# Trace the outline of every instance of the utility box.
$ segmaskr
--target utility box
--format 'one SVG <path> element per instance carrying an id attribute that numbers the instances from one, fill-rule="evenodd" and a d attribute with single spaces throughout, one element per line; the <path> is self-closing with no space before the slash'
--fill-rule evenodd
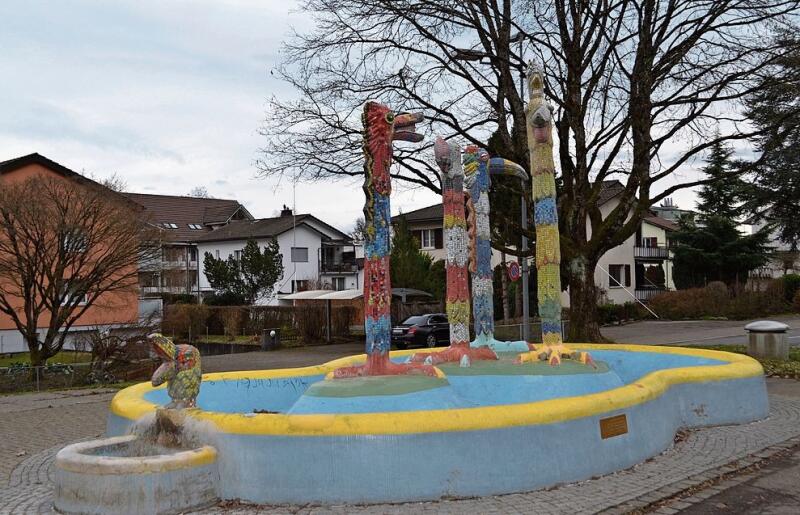
<path id="1" fill-rule="evenodd" d="M 763 358 L 788 359 L 789 351 L 789 346 L 786 334 L 790 326 L 780 322 L 766 320 L 753 322 L 745 326 L 745 330 L 749 333 L 748 348 L 747 352 L 750 356 Z"/>

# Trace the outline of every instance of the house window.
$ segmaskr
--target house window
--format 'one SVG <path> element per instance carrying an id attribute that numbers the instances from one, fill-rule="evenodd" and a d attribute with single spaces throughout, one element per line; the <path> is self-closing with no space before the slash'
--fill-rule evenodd
<path id="1" fill-rule="evenodd" d="M 85 253 L 88 249 L 88 242 L 86 236 L 78 230 L 65 233 L 62 239 L 62 251 L 65 253 Z"/>
<path id="2" fill-rule="evenodd" d="M 645 237 L 641 239 L 641 246 L 643 247 L 650 248 L 654 248 L 658 247 L 658 242 L 657 237 Z"/>
<path id="3" fill-rule="evenodd" d="M 297 263 L 298 262 L 308 262 L 308 247 L 291 247 L 291 262 Z"/>
<path id="4" fill-rule="evenodd" d="M 609 288 L 618 288 L 623 286 L 627 287 L 631 286 L 631 269 L 630 265 L 613 264 L 609 266 L 609 273 L 611 277 Z"/>
<path id="5" fill-rule="evenodd" d="M 74 291 L 78 289 L 72 286 L 67 282 L 63 287 L 61 304 L 62 306 L 71 305 L 83 305 L 87 304 L 88 300 L 86 292 L 82 292 Z M 77 303 L 74 302 L 77 300 Z"/>
<path id="6" fill-rule="evenodd" d="M 162 226 L 163 227 L 167 229 L 178 229 L 178 225 L 175 223 L 166 223 L 166 222 L 161 224 Z"/>
<path id="7" fill-rule="evenodd" d="M 332 283 L 333 289 L 337 291 L 341 291 L 346 289 L 345 284 L 345 278 L 343 277 L 333 277 L 332 279 Z"/>
<path id="8" fill-rule="evenodd" d="M 425 229 L 420 231 L 420 247 L 423 249 L 433 249 L 436 247 L 435 243 L 435 229 Z"/>
<path id="9" fill-rule="evenodd" d="M 198 224 L 188 224 L 188 227 L 193 230 L 201 230 L 203 229 L 202 225 Z"/>
<path id="10" fill-rule="evenodd" d="M 298 292 L 307 291 L 308 289 L 308 280 L 292 280 L 292 292 Z"/>

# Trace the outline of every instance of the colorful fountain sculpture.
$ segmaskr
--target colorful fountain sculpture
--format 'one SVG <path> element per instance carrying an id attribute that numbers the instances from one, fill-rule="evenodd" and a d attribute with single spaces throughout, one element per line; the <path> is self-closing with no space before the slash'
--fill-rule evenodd
<path id="1" fill-rule="evenodd" d="M 493 273 L 491 263 L 491 239 L 489 190 L 491 182 L 490 175 L 500 175 L 513 176 L 527 182 L 527 175 L 521 166 L 504 158 L 490 158 L 487 151 L 474 145 L 466 146 L 463 158 L 466 185 L 468 189 L 468 226 L 470 234 L 470 268 L 472 283 L 472 297 L 475 338 L 470 345 L 474 347 L 488 346 L 494 350 L 508 352 L 529 350 L 527 342 L 522 341 L 512 342 L 498 341 L 494 337 Z"/>
<path id="2" fill-rule="evenodd" d="M 203 379 L 195 408 L 181 410 L 186 428 L 197 424 L 206 429 L 204 444 L 184 453 L 177 464 L 162 455 L 144 464 L 145 457 L 125 457 L 130 468 L 87 469 L 85 463 L 116 463 L 110 457 L 138 426 L 174 400 L 168 390 L 145 382 L 120 391 L 112 401 L 104 450 L 75 448 L 55 464 L 62 481 L 59 509 L 72 512 L 76 502 L 99 499 L 130 499 L 130 489 L 157 500 L 162 511 L 181 511 L 169 495 L 187 504 L 207 502 L 210 497 L 276 504 L 401 502 L 522 492 L 606 474 L 635 465 L 671 446 L 678 429 L 755 421 L 769 414 L 765 383 L 760 363 L 747 356 L 697 349 L 573 343 L 571 350 L 563 346 L 560 331 L 558 231 L 555 207 L 549 110 L 543 104 L 541 76 L 534 73 L 529 78 L 532 94 L 529 119 L 534 182 L 541 312 L 545 325 L 543 346 L 521 354 L 504 352 L 496 361 L 489 346 L 470 347 L 466 330 L 470 307 L 466 278 L 466 229 L 458 147 L 440 140 L 435 146 L 443 177 L 448 235 L 448 311 L 455 325 L 450 347 L 404 362 L 414 351 L 389 352 L 389 314 L 391 286 L 389 274 L 389 174 L 393 139 L 420 140 L 411 129 L 422 115 L 396 114 L 375 101 L 364 107 L 367 242 L 364 299 L 366 315 L 366 353 L 312 367 L 208 374 Z M 491 326 L 481 305 L 479 335 L 490 339 Z M 478 209 L 487 213 L 479 192 L 473 193 L 478 238 Z M 120 496 L 85 495 L 101 488 Z M 461 366 L 453 360 L 490 357 Z M 487 254 L 475 248 L 476 268 Z M 586 366 L 590 349 L 596 366 Z M 115 512 L 134 512 L 125 505 Z M 560 441 L 570 445 L 540 445 Z"/>
<path id="3" fill-rule="evenodd" d="M 153 349 L 162 362 L 152 377 L 151 386 L 155 388 L 167 383 L 166 391 L 170 401 L 130 428 L 125 435 L 73 444 L 57 452 L 54 466 L 55 492 L 54 507 L 61 513 L 86 514 L 161 514 L 183 512 L 212 505 L 218 501 L 217 486 L 219 478 L 216 447 L 199 442 L 197 434 L 187 429 L 187 421 L 184 408 L 195 408 L 202 380 L 199 350 L 190 345 L 175 345 L 168 337 L 155 333 L 148 337 Z"/>
<path id="4" fill-rule="evenodd" d="M 450 345 L 445 351 L 418 353 L 413 356 L 412 361 L 421 361 L 433 364 L 458 361 L 466 366 L 475 360 L 497 360 L 496 354 L 487 346 L 471 347 L 469 338 L 470 298 L 468 279 L 469 242 L 465 212 L 464 176 L 459 145 L 437 137 L 434 147 L 436 161 L 441 171 L 442 192 L 444 207 L 444 235 L 446 256 L 445 263 L 447 280 L 446 309 L 450 326 Z"/>
<path id="5" fill-rule="evenodd" d="M 390 171 L 393 154 L 393 144 L 395 140 L 418 142 L 422 140 L 422 135 L 415 132 L 415 125 L 423 119 L 422 113 L 408 113 L 396 114 L 386 106 L 374 101 L 369 101 L 365 104 L 362 116 L 365 181 L 363 187 L 366 197 L 364 212 L 366 225 L 364 247 L 365 256 L 364 273 L 364 304 L 367 360 L 365 364 L 336 370 L 332 375 L 333 378 L 346 378 L 363 376 L 413 374 L 440 376 L 441 372 L 428 365 L 390 362 L 389 355 L 391 340 L 391 316 L 390 241 L 391 215 L 390 206 L 391 182 Z"/>
<path id="6" fill-rule="evenodd" d="M 172 340 L 158 333 L 153 333 L 148 338 L 157 356 L 161 359 L 162 363 L 154 373 L 151 380 L 152 385 L 156 387 L 166 382 L 168 391 L 171 401 L 165 408 L 188 408 L 195 407 L 197 395 L 199 394 L 202 379 L 200 351 L 193 346 L 185 344 L 175 345 Z"/>
<path id="7" fill-rule="evenodd" d="M 559 365 L 563 356 L 577 359 L 584 363 L 592 362 L 588 353 L 573 351 L 563 344 L 561 317 L 560 243 L 556 199 L 555 170 L 553 155 L 552 124 L 552 113 L 544 98 L 544 86 L 542 72 L 534 66 L 530 66 L 528 76 L 530 102 L 526 107 L 528 140 L 532 177 L 534 209 L 534 219 L 536 231 L 536 258 L 538 305 L 542 326 L 542 346 L 519 356 L 519 361 L 546 360 L 552 365 Z"/>

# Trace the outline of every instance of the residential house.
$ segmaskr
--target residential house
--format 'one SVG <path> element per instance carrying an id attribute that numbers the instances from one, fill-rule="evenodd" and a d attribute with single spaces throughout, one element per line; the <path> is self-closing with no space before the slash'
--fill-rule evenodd
<path id="1" fill-rule="evenodd" d="M 792 250 L 790 246 L 780 240 L 777 229 L 771 229 L 770 235 L 769 245 L 773 251 L 766 265 L 750 273 L 752 278 L 759 279 L 763 279 L 778 278 L 786 274 L 800 274 L 800 252 Z M 761 216 L 752 218 L 744 222 L 751 226 L 751 234 L 755 233 L 765 228 L 769 223 L 769 208 Z"/>
<path id="2" fill-rule="evenodd" d="M 357 258 L 357 244 L 346 234 L 310 214 L 295 214 L 285 206 L 278 217 L 250 220 L 234 220 L 212 232 L 198 236 L 195 240 L 200 261 L 199 288 L 201 293 L 207 294 L 213 291 L 204 272 L 202 261 L 206 252 L 217 258 L 226 259 L 231 256 L 238 256 L 248 240 L 253 239 L 261 246 L 276 238 L 283 256 L 284 274 L 275 289 L 277 296 L 261 301 L 270 304 L 278 303 L 281 295 L 323 287 L 339 290 L 362 288 L 363 282 L 363 272 Z"/>
<path id="3" fill-rule="evenodd" d="M 651 214 L 643 219 L 636 233 L 628 238 L 624 243 L 608 251 L 600 258 L 595 273 L 595 283 L 602 291 L 608 302 L 617 303 L 640 301 L 645 302 L 662 291 L 674 289 L 672 256 L 669 250 L 669 234 L 677 229 L 676 222 Z M 406 219 L 409 229 L 420 244 L 420 248 L 435 259 L 444 259 L 442 239 L 443 219 L 443 207 L 441 203 L 398 215 Z M 604 181 L 598 201 L 602 215 L 607 216 L 618 204 L 618 198 L 625 188 L 619 181 Z M 500 252 L 492 251 L 492 266 L 500 264 Z M 591 235 L 591 226 L 587 219 L 587 234 Z M 568 295 L 561 297 L 568 306 Z"/>
<path id="4" fill-rule="evenodd" d="M 164 294 L 196 294 L 198 290 L 198 253 L 196 239 L 234 221 L 253 220 L 253 216 L 237 200 L 133 193 L 124 193 L 128 198 L 145 208 L 144 215 L 150 223 L 161 230 L 162 238 L 162 247 L 159 259 L 140 264 L 139 281 L 143 297 L 160 297 Z"/>
<path id="5" fill-rule="evenodd" d="M 405 213 L 401 213 L 393 217 L 394 220 L 401 218 L 405 219 L 409 230 L 419 244 L 421 249 L 435 260 L 445 259 L 445 253 L 443 239 L 443 226 L 444 208 L 442 203 L 432 205 Z M 499 252 L 493 252 L 491 262 L 493 267 L 497 266 L 501 261 Z"/>
<path id="6" fill-rule="evenodd" d="M 70 348 L 76 338 L 89 331 L 123 328 L 138 323 L 140 312 L 137 291 L 115 292 L 103 295 L 87 311 L 70 330 L 71 335 L 65 347 Z M 92 188 L 105 188 L 105 187 L 39 154 L 35 153 L 18 158 L 0 162 L 0 187 L 5 184 L 39 178 L 49 178 L 66 181 L 73 181 L 77 184 Z M 0 354 L 28 351 L 27 346 L 8 315 L 0 313 Z M 44 329 L 50 321 L 44 316 L 38 322 Z M 118 195 L 110 190 L 108 195 Z M 133 209 L 139 208 L 132 204 Z M 20 310 L 23 305 L 20 300 Z"/>

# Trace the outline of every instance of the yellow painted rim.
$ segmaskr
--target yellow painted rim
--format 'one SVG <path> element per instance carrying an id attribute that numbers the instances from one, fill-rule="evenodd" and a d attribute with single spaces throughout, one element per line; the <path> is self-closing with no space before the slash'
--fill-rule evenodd
<path id="1" fill-rule="evenodd" d="M 189 409 L 186 414 L 197 419 L 213 423 L 221 432 L 238 434 L 300 436 L 326 436 L 471 431 L 562 422 L 601 414 L 634 406 L 654 399 L 666 392 L 671 385 L 728 380 L 761 376 L 764 372 L 759 362 L 745 355 L 701 349 L 620 344 L 571 344 L 570 348 L 675 354 L 719 360 L 728 364 L 663 369 L 649 373 L 633 383 L 614 389 L 587 395 L 545 400 L 531 403 L 455 409 L 353 414 L 305 414 L 301 415 L 269 414 L 244 415 Z M 365 362 L 365 355 L 357 355 L 331 361 L 322 365 L 302 368 L 204 374 L 204 381 L 248 379 L 269 379 L 327 374 L 337 368 Z M 159 407 L 143 398 L 146 393 L 155 389 L 149 383 L 141 383 L 120 391 L 111 402 L 111 413 L 133 421 Z M 392 352 L 391 356 L 405 356 L 418 351 L 408 350 Z"/>

